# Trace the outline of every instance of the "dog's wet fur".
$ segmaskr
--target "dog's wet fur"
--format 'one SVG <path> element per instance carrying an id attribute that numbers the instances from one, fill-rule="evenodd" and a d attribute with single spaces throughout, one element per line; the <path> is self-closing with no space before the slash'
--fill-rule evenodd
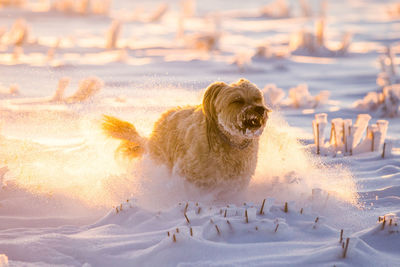
<path id="1" fill-rule="evenodd" d="M 215 82 L 209 85 L 205 92 L 202 104 L 198 106 L 180 107 L 166 111 L 156 123 L 152 133 L 149 138 L 144 138 L 139 135 L 133 125 L 110 116 L 104 116 L 103 129 L 108 136 L 122 140 L 121 144 L 116 151 L 132 158 L 141 156 L 146 152 L 157 163 L 166 165 L 172 173 L 176 173 L 190 182 L 202 188 L 211 188 L 234 183 L 242 187 L 247 185 L 256 168 L 259 137 L 262 133 L 267 121 L 269 110 L 265 105 L 262 93 L 255 85 L 245 79 L 240 79 L 236 83 L 228 84 L 221 82 Z"/>

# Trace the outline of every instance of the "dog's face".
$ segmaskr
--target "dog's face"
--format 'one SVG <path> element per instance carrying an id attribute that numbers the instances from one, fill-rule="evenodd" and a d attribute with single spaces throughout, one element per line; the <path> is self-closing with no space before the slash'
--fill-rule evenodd
<path id="1" fill-rule="evenodd" d="M 203 101 L 203 109 L 207 119 L 233 136 L 249 139 L 259 137 L 262 133 L 268 118 L 268 112 L 270 111 L 265 105 L 262 93 L 255 85 L 244 79 L 240 79 L 238 82 L 228 85 L 222 82 L 218 82 L 211 84 L 207 89 Z"/>

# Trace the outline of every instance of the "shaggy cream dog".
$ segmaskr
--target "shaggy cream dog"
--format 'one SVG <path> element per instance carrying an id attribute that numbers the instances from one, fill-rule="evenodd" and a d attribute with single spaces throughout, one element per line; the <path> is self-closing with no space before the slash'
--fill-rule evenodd
<path id="1" fill-rule="evenodd" d="M 132 124 L 106 115 L 103 124 L 103 129 L 107 135 L 123 141 L 117 151 L 121 152 L 132 157 L 137 157 L 146 152 L 158 163 L 166 165 L 171 171 L 183 177 L 187 180 L 202 188 L 211 188 L 235 183 L 240 186 L 246 186 L 254 173 L 257 161 L 258 140 L 264 129 L 268 116 L 269 109 L 265 106 L 262 93 L 255 85 L 243 79 L 229 85 L 223 82 L 215 82 L 208 86 L 205 92 L 202 105 L 176 108 L 168 111 L 156 122 L 152 134 L 148 139 L 141 138 Z"/>

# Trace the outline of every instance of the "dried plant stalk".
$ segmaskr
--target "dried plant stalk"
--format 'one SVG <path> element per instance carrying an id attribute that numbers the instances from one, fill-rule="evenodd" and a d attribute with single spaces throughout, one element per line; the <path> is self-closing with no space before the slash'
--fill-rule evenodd
<path id="1" fill-rule="evenodd" d="M 319 123 L 317 123 L 316 126 L 317 132 L 316 130 L 317 140 L 317 153 L 319 156 L 320 152 L 320 143 L 319 128 Z"/>
<path id="2" fill-rule="evenodd" d="M 27 22 L 23 19 L 17 19 L 12 26 L 9 32 L 9 38 L 10 42 L 16 46 L 22 46 L 28 39 L 28 35 L 29 31 L 28 30 L 28 26 Z"/>
<path id="3" fill-rule="evenodd" d="M 386 143 L 386 141 L 383 146 L 382 157 L 383 159 L 385 156 Z"/>
<path id="4" fill-rule="evenodd" d="M 262 215 L 265 213 L 263 212 L 266 199 L 263 199 L 263 200 L 259 214 Z"/>
<path id="5" fill-rule="evenodd" d="M 114 20 L 111 25 L 106 34 L 106 43 L 105 47 L 108 49 L 115 49 L 117 46 L 118 39 L 121 31 L 121 24 L 119 21 L 115 20 Z"/>
<path id="6" fill-rule="evenodd" d="M 62 101 L 63 99 L 64 93 L 66 88 L 69 84 L 70 80 L 68 77 L 64 77 L 59 80 L 57 89 L 54 95 L 51 100 L 54 101 Z"/>
<path id="7" fill-rule="evenodd" d="M 93 14 L 102 15 L 106 15 L 109 13 L 111 5 L 111 0 L 91 0 L 91 11 Z"/>
<path id="8" fill-rule="evenodd" d="M 325 46 L 324 45 L 324 37 L 325 23 L 323 19 L 316 21 L 316 37 L 317 45 L 321 47 Z"/>
<path id="9" fill-rule="evenodd" d="M 149 16 L 148 21 L 148 22 L 152 22 L 152 23 L 160 21 L 164 15 L 165 15 L 168 10 L 168 4 L 166 3 L 161 3 L 154 12 L 154 13 Z"/>
<path id="10" fill-rule="evenodd" d="M 220 231 L 217 225 L 215 225 L 216 230 L 218 234 L 219 235 L 220 235 Z"/>
<path id="11" fill-rule="evenodd" d="M 94 95 L 102 89 L 103 83 L 99 78 L 95 77 L 90 77 L 80 81 L 78 90 L 71 96 L 64 100 L 68 103 L 73 103 L 82 102 L 88 99 Z"/>
<path id="12" fill-rule="evenodd" d="M 346 258 L 346 256 L 348 248 L 350 238 L 348 238 L 347 237 L 346 242 L 343 253 L 343 258 Z"/>
<path id="13" fill-rule="evenodd" d="M 184 215 L 186 219 L 188 224 L 190 224 L 190 221 L 186 214 L 186 212 Z"/>

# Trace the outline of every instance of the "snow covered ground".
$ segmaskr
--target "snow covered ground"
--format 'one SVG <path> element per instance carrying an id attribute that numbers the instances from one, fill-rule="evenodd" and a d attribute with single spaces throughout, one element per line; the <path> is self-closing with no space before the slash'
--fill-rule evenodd
<path id="1" fill-rule="evenodd" d="M 394 84 L 400 83 L 400 13 L 396 1 L 351 0 L 327 1 L 184 1 L 90 1 L 91 5 L 86 1 L 0 1 L 0 266 L 336 266 L 400 266 L 400 87 Z M 134 123 L 141 134 L 148 135 L 161 113 L 174 106 L 200 104 L 205 87 L 216 79 L 231 83 L 243 77 L 257 84 L 274 110 L 262 136 L 256 173 L 248 187 L 237 193 L 222 197 L 194 188 L 180 177 L 171 177 L 163 166 L 157 166 L 146 157 L 139 161 L 128 162 L 113 156 L 118 142 L 105 138 L 98 127 L 103 114 L 114 115 Z M 370 126 L 380 120 L 388 120 L 385 155 L 382 143 L 367 143 L 377 133 L 374 125 L 365 135 L 363 147 L 350 155 L 344 145 L 346 138 L 330 139 L 331 124 L 326 125 L 324 149 L 318 156 L 312 122 L 318 113 L 326 113 L 329 121 L 335 118 L 351 119 L 355 130 L 357 114 L 370 114 Z"/>

